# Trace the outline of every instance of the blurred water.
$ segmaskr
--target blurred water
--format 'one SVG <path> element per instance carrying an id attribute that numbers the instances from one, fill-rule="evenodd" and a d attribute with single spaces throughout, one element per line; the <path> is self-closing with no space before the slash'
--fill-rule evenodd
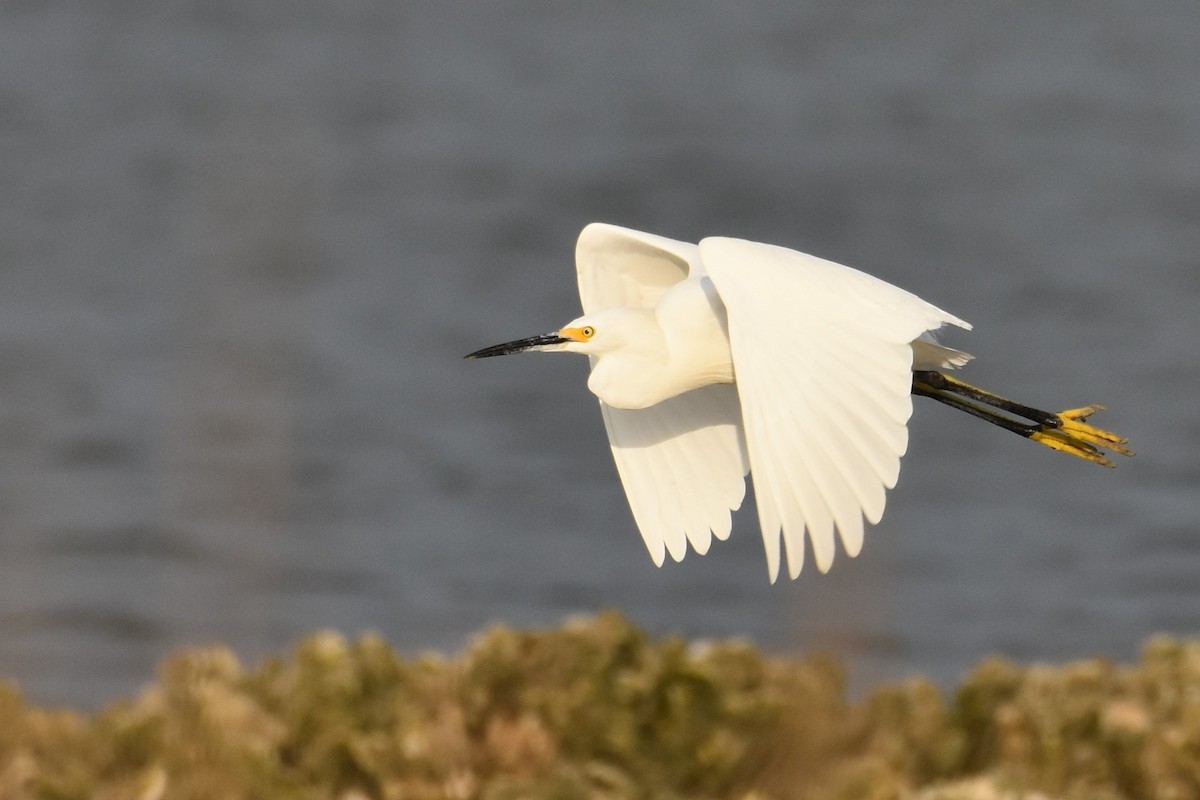
<path id="1" fill-rule="evenodd" d="M 569 5 L 518 1 L 457 8 L 434 2 L 177 2 L 15 3 L 0 8 L 0 666 L 37 701 L 96 706 L 137 690 L 171 648 L 221 639 L 252 661 L 319 627 L 380 631 L 402 650 L 455 649 L 489 621 L 550 625 L 570 614 L 615 606 L 658 633 L 749 637 L 779 653 L 824 649 L 844 655 L 856 687 L 918 671 L 948 682 L 988 652 L 1030 661 L 1107 654 L 1127 661 L 1150 633 L 1200 631 L 1200 420 L 1200 317 L 1200 5 L 1063 3 L 1038 7 L 946 2 L 860 11 L 841 3 L 733 9 L 719 3 Z M 582 359 L 529 357 L 467 364 L 463 352 L 561 324 L 578 313 L 570 258 L 577 229 L 596 218 L 687 239 L 722 233 L 786 244 L 867 269 L 975 323 L 952 342 L 977 354 L 970 378 L 1038 406 L 1108 402 L 1107 424 L 1131 436 L 1140 456 L 1112 472 L 1069 461 L 932 404 L 919 404 L 900 484 L 859 559 L 769 587 L 752 509 L 740 513 L 730 542 L 657 571 L 644 553 L 616 479 Z"/>

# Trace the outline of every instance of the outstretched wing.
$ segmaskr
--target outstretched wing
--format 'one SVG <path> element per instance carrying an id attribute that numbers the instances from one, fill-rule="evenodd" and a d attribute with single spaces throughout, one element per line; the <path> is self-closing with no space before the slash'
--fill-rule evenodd
<path id="1" fill-rule="evenodd" d="M 714 536 L 724 541 L 731 531 L 731 511 L 740 507 L 745 491 L 745 456 L 740 431 L 740 414 L 736 392 L 731 385 L 714 385 L 694 390 L 645 409 L 621 409 L 600 403 L 616 465 L 638 528 L 655 563 L 661 567 L 666 552 L 676 561 L 683 559 L 689 542 L 699 555 L 707 552 Z"/>
<path id="2" fill-rule="evenodd" d="M 575 256 L 582 309 L 585 314 L 608 308 L 653 308 L 664 293 L 677 283 L 687 278 L 700 259 L 697 245 L 603 223 L 591 223 L 584 228 L 578 237 Z"/>
<path id="3" fill-rule="evenodd" d="M 619 409 L 600 403 L 614 458 L 637 526 L 655 563 L 661 566 L 667 552 L 677 561 L 685 556 L 688 541 L 699 554 L 707 552 L 713 536 L 725 540 L 731 529 L 731 511 L 739 507 L 744 497 L 746 466 L 737 393 L 731 385 L 714 385 L 695 390 L 646 409 Z M 698 246 L 602 223 L 592 223 L 581 232 L 576 250 L 579 289 L 584 313 L 611 307 L 651 308 L 668 289 L 701 267 Z"/>
<path id="4" fill-rule="evenodd" d="M 862 549 L 863 517 L 873 524 L 882 516 L 886 490 L 896 485 L 900 457 L 907 450 L 907 421 L 911 415 L 912 343 L 920 334 L 948 323 L 970 328 L 966 323 L 907 292 L 857 270 L 780 247 L 727 238 L 707 238 L 699 244 L 701 259 L 727 310 L 735 378 L 742 409 L 748 453 L 771 580 L 778 575 L 782 537 L 790 576 L 796 578 L 803 564 L 806 529 L 818 569 L 826 572 L 834 560 L 834 527 L 851 557 Z"/>

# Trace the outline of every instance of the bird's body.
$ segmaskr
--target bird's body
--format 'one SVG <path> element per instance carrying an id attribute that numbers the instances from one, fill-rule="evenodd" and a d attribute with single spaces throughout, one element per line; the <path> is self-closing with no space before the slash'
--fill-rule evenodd
<path id="1" fill-rule="evenodd" d="M 602 401 L 616 408 L 644 409 L 690 390 L 713 384 L 734 382 L 734 377 L 725 310 L 709 278 L 695 274 L 672 286 L 651 309 L 618 308 L 597 311 L 587 317 L 599 336 L 619 336 L 619 346 L 609 348 L 596 361 L 588 379 L 588 388 Z"/>
<path id="2" fill-rule="evenodd" d="M 731 532 L 730 512 L 741 506 L 746 472 L 752 473 L 771 579 L 778 574 L 782 540 L 792 578 L 803 566 L 806 532 L 819 570 L 833 563 L 835 529 L 852 557 L 861 549 L 864 518 L 874 524 L 882 516 L 885 490 L 894 487 L 907 440 L 912 393 L 927 395 L 1057 449 L 1108 465 L 1097 443 L 1124 453 L 1123 440 L 1082 422 L 1094 407 L 1053 415 L 1007 401 L 937 372 L 964 364 L 971 356 L 935 343 L 930 334 L 946 324 L 969 328 L 969 324 L 901 289 L 857 270 L 781 247 L 721 237 L 708 238 L 695 245 L 596 222 L 581 232 L 575 255 L 584 315 L 555 332 L 476 351 L 469 359 L 534 349 L 579 352 L 592 357 L 588 387 L 600 401 L 614 457 L 639 529 L 657 564 L 667 552 L 681 560 L 689 542 L 700 554 Z M 997 413 L 996 408 L 1032 420 L 1022 424 Z"/>

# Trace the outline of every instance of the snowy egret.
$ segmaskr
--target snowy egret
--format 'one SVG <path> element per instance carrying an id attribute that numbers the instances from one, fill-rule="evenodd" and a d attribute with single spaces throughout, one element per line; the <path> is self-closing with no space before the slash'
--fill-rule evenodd
<path id="1" fill-rule="evenodd" d="M 947 324 L 969 329 L 971 325 L 906 291 L 857 270 L 782 247 L 730 238 L 705 238 L 698 245 L 596 222 L 582 230 L 575 253 L 583 315 L 554 332 L 484 348 L 465 357 L 475 359 L 532 350 L 583 353 L 591 358 L 588 388 L 598 397 L 615 461 L 638 528 L 656 564 L 684 558 L 688 542 L 700 554 L 731 532 L 731 513 L 743 502 L 746 474 L 752 475 L 771 582 L 778 577 L 782 542 L 791 578 L 797 577 L 803 566 L 806 530 L 817 568 L 825 573 L 835 557 L 835 528 L 849 556 L 859 554 L 864 522 L 878 523 L 907 445 L 913 394 L 927 396 L 1044 445 L 1104 466 L 1114 466 L 1100 448 L 1130 456 L 1125 439 L 1085 423 L 1099 404 L 1049 414 L 968 385 L 942 371 L 964 365 L 972 356 L 936 343 L 931 333 Z"/>

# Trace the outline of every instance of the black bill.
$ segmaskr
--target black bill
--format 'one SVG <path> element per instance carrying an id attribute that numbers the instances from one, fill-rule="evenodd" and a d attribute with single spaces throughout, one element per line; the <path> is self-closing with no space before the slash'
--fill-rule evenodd
<path id="1" fill-rule="evenodd" d="M 470 359 L 475 359 L 491 357 L 515 353 L 539 347 L 565 343 L 571 340 L 561 336 L 556 331 L 548 334 L 530 337 L 484 348 L 469 354 L 463 358 Z"/>

